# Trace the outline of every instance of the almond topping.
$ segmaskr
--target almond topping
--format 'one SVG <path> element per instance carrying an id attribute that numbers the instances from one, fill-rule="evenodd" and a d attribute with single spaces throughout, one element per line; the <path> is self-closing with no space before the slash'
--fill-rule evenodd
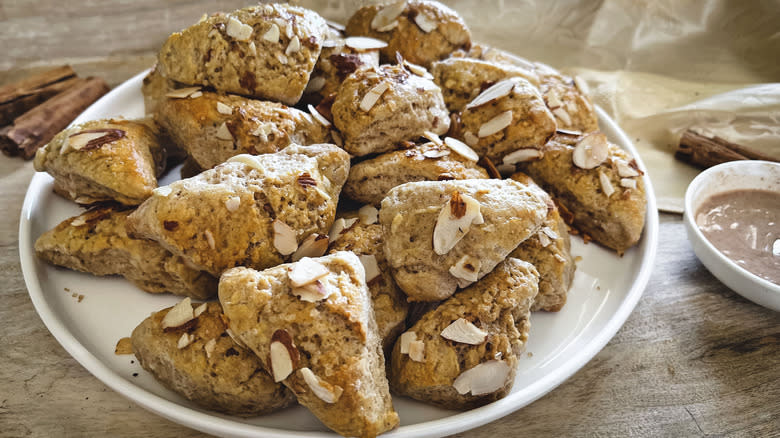
<path id="1" fill-rule="evenodd" d="M 279 42 L 280 32 L 279 27 L 275 24 L 272 23 L 271 26 L 267 32 L 263 35 L 263 39 L 270 42 L 275 43 Z"/>
<path id="2" fill-rule="evenodd" d="M 343 392 L 343 388 L 337 385 L 332 385 L 316 376 L 309 368 L 305 367 L 300 369 L 301 375 L 308 386 L 317 397 L 326 403 L 331 404 L 337 402 Z"/>
<path id="3" fill-rule="evenodd" d="M 210 230 L 205 230 L 204 233 L 208 246 L 213 250 L 215 249 L 215 240 L 212 233 L 211 234 Z"/>
<path id="4" fill-rule="evenodd" d="M 542 152 L 537 149 L 533 148 L 522 148 L 524 149 L 519 149 L 503 157 L 503 163 L 513 165 L 522 162 L 526 162 L 538 159 L 542 157 Z"/>
<path id="5" fill-rule="evenodd" d="M 310 302 L 315 302 L 320 301 L 329 297 L 332 291 L 326 287 L 326 284 L 319 280 L 313 282 L 300 287 L 293 288 L 291 293 L 303 301 Z"/>
<path id="6" fill-rule="evenodd" d="M 270 366 L 275 382 L 280 382 L 287 378 L 292 372 L 297 364 L 299 357 L 299 353 L 293 342 L 292 338 L 289 333 L 285 330 L 280 329 L 275 331 L 272 336 L 270 347 Z"/>
<path id="7" fill-rule="evenodd" d="M 418 27 L 425 33 L 430 33 L 438 27 L 438 23 L 430 18 L 424 13 L 422 11 L 418 11 L 417 15 L 413 18 Z"/>
<path id="8" fill-rule="evenodd" d="M 559 237 L 559 236 L 556 232 L 549 227 L 545 226 L 540 231 L 551 239 L 556 241 Z"/>
<path id="9" fill-rule="evenodd" d="M 80 150 L 84 148 L 88 143 L 92 141 L 97 140 L 105 136 L 105 132 L 85 132 L 83 133 L 79 133 L 73 134 L 66 138 L 66 140 L 59 153 L 63 154 L 71 150 Z"/>
<path id="10" fill-rule="evenodd" d="M 440 137 L 436 134 L 430 131 L 425 130 L 427 131 L 424 131 L 422 136 L 427 139 L 431 142 L 438 146 L 442 146 L 443 142 Z"/>
<path id="11" fill-rule="evenodd" d="M 309 104 L 307 107 L 311 115 L 321 124 L 326 127 L 330 127 L 331 126 L 331 122 L 324 117 L 313 105 Z"/>
<path id="12" fill-rule="evenodd" d="M 416 333 L 412 331 L 402 333 L 399 338 L 400 346 L 400 354 L 409 354 L 409 350 L 411 342 L 417 341 Z"/>
<path id="13" fill-rule="evenodd" d="M 249 42 L 248 51 L 251 55 L 257 55 L 257 51 L 255 42 L 253 41 Z"/>
<path id="14" fill-rule="evenodd" d="M 548 92 L 546 96 L 545 95 L 547 102 L 547 106 L 552 109 L 560 107 L 563 105 L 558 92 L 556 88 L 551 88 Z"/>
<path id="15" fill-rule="evenodd" d="M 445 137 L 444 142 L 447 146 L 459 155 L 468 160 L 475 162 L 479 161 L 479 156 L 474 150 L 465 143 L 464 143 L 459 140 L 452 137 Z"/>
<path id="16" fill-rule="evenodd" d="M 637 189 L 637 184 L 635 179 L 629 178 L 622 178 L 620 181 L 620 185 L 625 188 Z"/>
<path id="17" fill-rule="evenodd" d="M 182 349 L 189 345 L 194 340 L 194 336 L 190 336 L 190 334 L 185 332 L 181 336 L 178 341 L 177 346 L 178 349 Z"/>
<path id="18" fill-rule="evenodd" d="M 478 345 L 484 342 L 488 333 L 480 329 L 470 322 L 463 318 L 459 318 L 448 326 L 441 332 L 441 336 L 446 339 L 461 343 L 473 345 Z"/>
<path id="19" fill-rule="evenodd" d="M 285 223 L 277 219 L 273 221 L 274 238 L 273 243 L 278 252 L 283 255 L 288 255 L 294 253 L 298 247 L 297 240 L 297 236 L 295 230 Z"/>
<path id="20" fill-rule="evenodd" d="M 544 233 L 540 230 L 541 231 L 537 232 L 537 237 L 541 246 L 544 248 L 548 247 L 552 242 L 548 235 Z"/>
<path id="21" fill-rule="evenodd" d="M 319 257 L 325 254 L 327 250 L 329 241 L 328 236 L 314 233 L 306 237 L 295 252 L 293 254 L 291 259 L 294 263 L 305 257 Z"/>
<path id="22" fill-rule="evenodd" d="M 201 97 L 204 94 L 201 91 L 197 91 L 193 93 L 189 96 L 189 98 L 193 99 Z"/>
<path id="23" fill-rule="evenodd" d="M 478 137 L 473 134 L 472 132 L 468 131 L 463 134 L 465 143 L 471 147 L 475 147 L 478 143 L 479 141 Z"/>
<path id="24" fill-rule="evenodd" d="M 422 156 L 426 158 L 434 159 L 439 158 L 450 155 L 450 152 L 447 150 L 435 149 L 434 149 L 423 152 Z"/>
<path id="25" fill-rule="evenodd" d="M 450 274 L 459 279 L 463 280 L 469 284 L 475 282 L 479 279 L 479 271 L 481 268 L 481 260 L 475 257 L 469 255 L 465 255 L 460 258 L 456 264 L 449 269 Z"/>
<path id="26" fill-rule="evenodd" d="M 216 108 L 219 113 L 222 114 L 227 115 L 231 115 L 233 110 L 232 107 L 223 103 L 218 101 L 216 104 Z"/>
<path id="27" fill-rule="evenodd" d="M 465 371 L 458 376 L 453 383 L 453 387 L 457 390 L 459 394 L 464 395 L 470 392 L 474 396 L 492 393 L 504 387 L 507 378 L 510 372 L 510 368 L 506 362 L 502 360 L 490 360 Z"/>
<path id="28" fill-rule="evenodd" d="M 365 272 L 365 279 L 366 283 L 369 283 L 376 278 L 381 274 L 378 265 L 375 255 L 371 254 L 367 254 L 365 255 L 360 255 L 358 256 L 364 268 Z"/>
<path id="29" fill-rule="evenodd" d="M 350 218 L 348 219 L 340 218 L 335 220 L 328 234 L 331 242 L 335 242 L 345 230 L 349 230 L 358 220 L 358 218 Z"/>
<path id="30" fill-rule="evenodd" d="M 621 160 L 617 160 L 617 169 L 618 175 L 622 178 L 638 177 L 641 174 L 635 169 L 628 164 Z"/>
<path id="31" fill-rule="evenodd" d="M 280 64 L 284 65 L 288 64 L 288 59 L 286 55 L 281 53 L 277 54 L 277 60 L 278 60 Z"/>
<path id="32" fill-rule="evenodd" d="M 264 123 L 257 126 L 255 130 L 250 133 L 255 136 L 260 137 L 262 141 L 267 142 L 268 140 L 268 134 L 273 133 L 273 125 L 270 123 Z"/>
<path id="33" fill-rule="evenodd" d="M 507 127 L 511 124 L 513 118 L 513 114 L 511 110 L 502 113 L 496 116 L 481 126 L 478 133 L 478 137 L 483 138 L 492 135 L 501 131 Z"/>
<path id="34" fill-rule="evenodd" d="M 233 212 L 235 212 L 240 206 L 241 201 L 240 197 L 236 196 L 234 196 L 229 198 L 225 201 L 225 205 L 228 211 Z"/>
<path id="35" fill-rule="evenodd" d="M 552 113 L 559 119 L 563 122 L 564 125 L 568 126 L 572 124 L 572 121 L 570 116 L 564 108 L 560 107 L 552 110 Z"/>
<path id="36" fill-rule="evenodd" d="M 233 137 L 225 122 L 223 122 L 218 128 L 216 134 L 216 138 L 221 140 L 232 141 Z"/>
<path id="37" fill-rule="evenodd" d="M 439 255 L 443 255 L 449 252 L 468 232 L 472 224 L 483 224 L 484 220 L 480 211 L 480 203 L 469 195 L 462 195 L 456 191 L 451 194 L 451 199 L 444 204 L 438 218 L 434 229 L 433 238 L 433 242 L 434 252 Z"/>
<path id="38" fill-rule="evenodd" d="M 418 76 L 422 77 L 426 79 L 433 80 L 433 75 L 429 73 L 427 69 L 422 66 L 412 63 L 408 61 L 404 60 L 404 64 L 410 72 Z"/>
<path id="39" fill-rule="evenodd" d="M 243 341 L 239 339 L 239 338 L 230 328 L 226 328 L 225 333 L 229 334 L 228 335 L 234 343 L 242 347 L 243 348 L 247 348 Z"/>
<path id="40" fill-rule="evenodd" d="M 171 98 L 186 98 L 193 94 L 201 89 L 200 87 L 185 87 L 187 88 L 182 88 L 174 90 L 168 92 L 165 96 Z"/>
<path id="41" fill-rule="evenodd" d="M 321 91 L 324 87 L 326 83 L 326 78 L 322 76 L 315 76 L 310 78 L 305 90 L 305 93 L 315 93 Z"/>
<path id="42" fill-rule="evenodd" d="M 191 300 L 188 296 L 171 308 L 162 319 L 161 324 L 162 328 L 165 329 L 179 327 L 194 319 L 194 313 L 191 304 Z"/>
<path id="43" fill-rule="evenodd" d="M 229 17 L 227 26 L 226 31 L 227 35 L 239 41 L 245 41 L 249 40 L 252 34 L 253 30 L 252 26 L 245 24 L 233 17 Z"/>
<path id="44" fill-rule="evenodd" d="M 213 353 L 216 346 L 216 339 L 214 338 L 205 343 L 204 348 L 207 358 L 210 358 Z"/>
<path id="45" fill-rule="evenodd" d="M 387 25 L 376 29 L 377 31 L 382 32 L 387 32 L 391 30 L 396 28 L 399 24 L 398 20 L 393 21 Z"/>
<path id="46" fill-rule="evenodd" d="M 387 82 L 381 82 L 375 86 L 366 93 L 361 101 L 359 106 L 361 110 L 368 112 L 375 104 L 385 91 L 389 88 L 390 84 Z"/>
<path id="47" fill-rule="evenodd" d="M 582 135 L 582 131 L 570 130 L 562 129 L 558 128 L 560 129 L 556 129 L 556 133 L 559 134 L 578 136 Z"/>
<path id="48" fill-rule="evenodd" d="M 418 362 L 425 362 L 425 346 L 424 342 L 420 340 L 416 340 L 409 343 L 409 356 L 413 361 Z"/>
<path id="49" fill-rule="evenodd" d="M 289 268 L 288 276 L 293 287 L 300 287 L 313 282 L 329 274 L 329 270 L 325 266 L 311 258 L 304 257 Z"/>
<path id="50" fill-rule="evenodd" d="M 384 31 L 383 29 L 394 22 L 403 12 L 406 6 L 406 1 L 402 0 L 387 5 L 377 12 L 370 23 L 370 27 L 375 30 Z"/>
<path id="51" fill-rule="evenodd" d="M 578 76 L 574 76 L 573 79 L 576 88 L 583 94 L 587 96 L 589 93 L 589 87 L 586 81 L 582 79 L 582 78 Z"/>
<path id="52" fill-rule="evenodd" d="M 164 197 L 166 197 L 172 193 L 172 188 L 169 186 L 161 186 L 159 187 L 158 187 L 153 190 L 153 194 Z"/>
<path id="53" fill-rule="evenodd" d="M 196 307 L 194 311 L 194 317 L 199 317 L 206 309 L 207 311 L 208 304 L 205 302 Z"/>
<path id="54" fill-rule="evenodd" d="M 361 207 L 358 211 L 358 217 L 363 225 L 370 225 L 378 222 L 378 210 L 372 205 L 368 204 Z"/>
<path id="55" fill-rule="evenodd" d="M 355 50 L 360 51 L 378 50 L 387 47 L 388 44 L 385 42 L 374 38 L 366 37 L 349 37 L 345 39 L 345 45 Z"/>
<path id="56" fill-rule="evenodd" d="M 486 89 L 470 102 L 466 105 L 465 109 L 470 109 L 475 108 L 490 102 L 490 101 L 504 97 L 510 94 L 515 85 L 514 81 L 510 79 L 506 79 L 495 84 Z"/>
<path id="57" fill-rule="evenodd" d="M 338 132 L 334 130 L 335 131 L 331 131 L 331 136 L 333 141 L 337 146 L 342 147 L 343 147 L 343 140 L 341 136 Z"/>
<path id="58" fill-rule="evenodd" d="M 599 178 L 602 189 L 605 195 L 609 198 L 615 191 L 615 190 L 609 178 L 603 171 L 599 171 Z"/>
<path id="59" fill-rule="evenodd" d="M 292 54 L 297 52 L 301 49 L 300 41 L 297 35 L 293 36 L 289 43 L 284 53 L 288 56 L 292 55 Z"/>
<path id="60" fill-rule="evenodd" d="M 580 140 L 574 148 L 572 156 L 573 163 L 578 167 L 585 169 L 592 169 L 598 166 L 606 160 L 609 151 L 606 135 L 596 132 L 587 135 Z"/>

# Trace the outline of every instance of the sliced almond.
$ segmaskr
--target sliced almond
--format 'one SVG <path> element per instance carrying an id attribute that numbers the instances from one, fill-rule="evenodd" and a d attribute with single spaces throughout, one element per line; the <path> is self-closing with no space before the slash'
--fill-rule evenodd
<path id="1" fill-rule="evenodd" d="M 409 351 L 408 356 L 409 354 L 410 359 L 416 362 L 425 362 L 425 345 L 423 341 L 419 340 L 414 340 L 409 345 Z"/>
<path id="2" fill-rule="evenodd" d="M 551 88 L 545 96 L 548 107 L 552 109 L 560 107 L 564 104 L 560 99 L 560 96 L 556 88 Z"/>
<path id="3" fill-rule="evenodd" d="M 388 44 L 385 42 L 374 38 L 366 37 L 349 37 L 345 39 L 345 45 L 355 50 L 360 51 L 378 50 L 387 47 Z"/>
<path id="4" fill-rule="evenodd" d="M 637 183 L 635 179 L 631 178 L 621 178 L 620 183 L 621 187 L 635 189 L 637 188 Z"/>
<path id="5" fill-rule="evenodd" d="M 506 79 L 499 82 L 482 91 L 479 95 L 466 105 L 465 109 L 470 109 L 475 108 L 495 100 L 506 96 L 510 94 L 516 83 L 510 79 Z"/>
<path id="6" fill-rule="evenodd" d="M 232 341 L 243 348 L 247 348 L 246 344 L 229 328 L 226 328 L 225 333 L 227 333 L 229 337 L 230 337 Z"/>
<path id="7" fill-rule="evenodd" d="M 368 112 L 376 103 L 385 91 L 389 88 L 390 84 L 387 82 L 380 82 L 366 93 L 361 101 L 359 106 L 361 110 Z"/>
<path id="8" fill-rule="evenodd" d="M 161 321 L 161 325 L 163 329 L 179 327 L 194 319 L 194 313 L 191 304 L 191 300 L 188 296 L 178 303 L 168 311 Z"/>
<path id="9" fill-rule="evenodd" d="M 379 32 L 388 32 L 391 30 L 395 29 L 399 24 L 399 20 L 395 20 L 393 21 L 387 25 L 376 29 Z"/>
<path id="10" fill-rule="evenodd" d="M 182 335 L 179 339 L 177 343 L 177 347 L 178 349 L 182 349 L 188 346 L 194 340 L 194 336 L 192 336 L 188 333 L 184 332 Z"/>
<path id="11" fill-rule="evenodd" d="M 463 255 L 449 270 L 450 274 L 457 278 L 469 283 L 476 282 L 479 278 L 479 271 L 481 268 L 481 260 L 475 257 L 468 255 Z"/>
<path id="12" fill-rule="evenodd" d="M 328 234 L 331 242 L 336 241 L 341 235 L 343 231 L 351 228 L 358 220 L 358 218 L 350 218 L 346 219 L 344 218 L 340 218 L 335 220 Z"/>
<path id="13" fill-rule="evenodd" d="M 232 141 L 233 137 L 225 122 L 223 122 L 218 128 L 216 134 L 216 138 L 221 140 Z"/>
<path id="14" fill-rule="evenodd" d="M 563 107 L 559 107 L 552 110 L 552 113 L 559 119 L 563 122 L 564 125 L 568 126 L 572 124 L 572 122 L 571 118 L 569 114 Z"/>
<path id="15" fill-rule="evenodd" d="M 288 59 L 286 55 L 281 53 L 280 53 L 278 54 L 277 55 L 277 59 L 281 65 L 286 65 L 288 64 Z"/>
<path id="16" fill-rule="evenodd" d="M 574 148 L 572 156 L 573 163 L 578 167 L 585 169 L 592 169 L 598 166 L 605 161 L 608 155 L 608 145 L 606 136 L 602 133 L 596 132 L 587 135 L 580 140 Z"/>
<path id="17" fill-rule="evenodd" d="M 381 274 L 376 257 L 372 254 L 367 254 L 363 255 L 358 256 L 364 268 L 365 272 L 365 280 L 367 284 L 376 278 Z"/>
<path id="18" fill-rule="evenodd" d="M 412 331 L 408 331 L 401 334 L 399 338 L 400 346 L 400 354 L 409 354 L 410 344 L 417 340 L 416 333 Z"/>
<path id="19" fill-rule="evenodd" d="M 429 17 L 424 13 L 422 11 L 418 11 L 414 18 L 414 20 L 418 27 L 425 33 L 430 33 L 438 27 L 438 23 L 434 20 Z"/>
<path id="20" fill-rule="evenodd" d="M 434 229 L 433 238 L 433 244 L 434 252 L 439 255 L 443 255 L 449 252 L 468 232 L 472 224 L 483 224 L 484 220 L 480 211 L 480 205 L 477 200 L 468 195 L 461 195 L 457 192 L 453 192 L 451 199 L 446 202 L 442 208 L 439 215 Z M 457 208 L 453 203 L 457 204 L 462 203 L 464 207 L 461 209 Z"/>
<path id="21" fill-rule="evenodd" d="M 185 87 L 187 88 L 182 88 L 174 90 L 168 92 L 165 96 L 171 98 L 186 98 L 196 92 L 201 90 L 201 87 Z"/>
<path id="22" fill-rule="evenodd" d="M 172 192 L 172 188 L 169 186 L 162 186 L 158 187 L 153 190 L 153 194 L 158 196 L 165 197 L 169 196 Z"/>
<path id="23" fill-rule="evenodd" d="M 334 130 L 335 131 L 331 131 L 331 136 L 333 141 L 337 146 L 342 147 L 343 147 L 343 140 L 341 136 L 338 132 Z"/>
<path id="24" fill-rule="evenodd" d="M 332 291 L 327 287 L 327 283 L 323 283 L 320 279 L 307 284 L 300 287 L 296 287 L 292 289 L 291 293 L 303 301 L 310 302 L 317 302 L 325 299 L 329 297 Z"/>
<path id="25" fill-rule="evenodd" d="M 502 113 L 496 116 L 487 122 L 481 125 L 478 133 L 478 137 L 481 138 L 487 137 L 501 131 L 507 127 L 511 124 L 513 118 L 513 114 L 511 110 Z"/>
<path id="26" fill-rule="evenodd" d="M 300 41 L 297 35 L 293 35 L 284 53 L 288 56 L 298 52 L 301 48 Z"/>
<path id="27" fill-rule="evenodd" d="M 581 93 L 585 95 L 589 95 L 589 87 L 586 81 L 584 80 L 580 77 L 575 75 L 573 78 L 573 81 L 575 86 Z"/>
<path id="28" fill-rule="evenodd" d="M 326 78 L 322 76 L 312 76 L 309 81 L 304 92 L 308 94 L 309 93 L 315 93 L 321 91 L 324 87 L 326 83 Z"/>
<path id="29" fill-rule="evenodd" d="M 248 53 L 252 55 L 257 55 L 257 51 L 255 42 L 253 41 L 251 41 L 248 46 Z"/>
<path id="30" fill-rule="evenodd" d="M 292 286 L 295 287 L 300 287 L 313 282 L 329 274 L 329 270 L 322 264 L 311 258 L 305 257 L 292 265 L 289 269 L 288 275 Z"/>
<path id="31" fill-rule="evenodd" d="M 428 79 L 432 80 L 434 78 L 432 74 L 429 73 L 427 69 L 422 66 L 412 63 L 408 61 L 404 60 L 404 64 L 410 72 L 418 76 Z"/>
<path id="32" fill-rule="evenodd" d="M 204 236 L 210 249 L 214 250 L 215 248 L 215 240 L 212 233 L 211 234 L 210 230 L 205 230 L 204 232 Z"/>
<path id="33" fill-rule="evenodd" d="M 446 339 L 461 343 L 472 345 L 478 345 L 484 342 L 488 333 L 480 329 L 470 322 L 463 318 L 459 318 L 448 326 L 441 332 L 441 336 Z"/>
<path id="34" fill-rule="evenodd" d="M 305 382 L 317 397 L 326 403 L 331 404 L 337 402 L 343 392 L 343 388 L 337 385 L 333 385 L 319 378 L 308 368 L 305 367 L 300 369 L 300 372 Z"/>
<path id="35" fill-rule="evenodd" d="M 275 43 L 279 42 L 280 34 L 280 30 L 277 24 L 272 23 L 271 26 L 267 32 L 263 35 L 263 39 L 270 42 Z"/>
<path id="36" fill-rule="evenodd" d="M 363 225 L 369 225 L 377 223 L 378 219 L 378 210 L 372 205 L 368 204 L 361 207 L 358 211 L 358 217 Z"/>
<path id="37" fill-rule="evenodd" d="M 231 115 L 233 110 L 234 109 L 230 106 L 218 101 L 216 104 L 216 108 L 219 113 L 222 114 L 227 115 Z"/>
<path id="38" fill-rule="evenodd" d="M 510 371 L 509 365 L 504 360 L 491 360 L 482 363 L 460 374 L 453 383 L 453 387 L 457 390 L 459 394 L 464 395 L 470 393 L 475 396 L 492 393 L 504 387 L 505 383 Z"/>
<path id="39" fill-rule="evenodd" d="M 539 241 L 541 246 L 544 248 L 548 247 L 552 242 L 548 235 L 547 235 L 541 231 L 540 231 L 538 232 L 537 233 L 537 237 Z"/>
<path id="40" fill-rule="evenodd" d="M 229 17 L 228 22 L 226 27 L 226 31 L 227 35 L 239 41 L 245 41 L 249 40 L 252 34 L 253 30 L 252 26 L 243 23 L 234 17 Z"/>
<path id="41" fill-rule="evenodd" d="M 207 356 L 207 358 L 210 358 L 214 351 L 216 346 L 216 338 L 212 338 L 212 339 L 205 343 L 204 346 L 204 350 Z"/>
<path id="42" fill-rule="evenodd" d="M 203 95 L 202 91 L 197 91 L 193 93 L 188 97 L 192 99 L 193 99 L 201 97 Z"/>
<path id="43" fill-rule="evenodd" d="M 468 160 L 475 162 L 479 160 L 478 154 L 470 147 L 465 143 L 459 140 L 452 137 L 445 137 L 444 142 L 447 146 L 459 155 Z"/>
<path id="44" fill-rule="evenodd" d="M 526 162 L 535 160 L 541 158 L 543 155 L 541 151 L 537 149 L 533 148 L 522 148 L 524 149 L 519 149 L 503 157 L 503 163 L 513 165 L 522 162 Z"/>
<path id="45" fill-rule="evenodd" d="M 299 353 L 293 342 L 292 338 L 286 330 L 279 329 L 273 333 L 270 345 L 270 366 L 274 380 L 277 383 L 282 381 L 290 375 L 294 369 L 298 360 Z"/>
<path id="46" fill-rule="evenodd" d="M 438 146 L 442 146 L 443 142 L 439 136 L 435 133 L 425 130 L 427 131 L 424 131 L 422 136 Z"/>
<path id="47" fill-rule="evenodd" d="M 274 238 L 273 243 L 278 252 L 283 255 L 288 255 L 293 253 L 298 249 L 297 236 L 295 230 L 285 223 L 277 219 L 273 221 Z"/>
<path id="48" fill-rule="evenodd" d="M 295 36 L 294 33 L 293 27 L 291 22 L 287 21 L 284 26 L 285 30 L 285 34 L 288 39 L 291 39 Z"/>
<path id="49" fill-rule="evenodd" d="M 438 149 L 432 149 L 424 152 L 423 152 L 422 156 L 426 158 L 434 159 L 439 158 L 450 155 L 450 151 L 445 149 L 446 150 Z"/>
<path id="50" fill-rule="evenodd" d="M 62 146 L 61 153 L 64 153 L 70 149 L 75 150 L 80 150 L 86 147 L 88 143 L 94 140 L 98 140 L 107 135 L 106 132 L 86 132 L 74 134 L 68 137 L 66 146 Z"/>
<path id="51" fill-rule="evenodd" d="M 328 236 L 314 233 L 306 237 L 295 252 L 293 254 L 291 259 L 294 263 L 305 257 L 319 257 L 325 254 L 327 250 L 329 242 Z"/>
<path id="52" fill-rule="evenodd" d="M 618 160 L 616 164 L 618 175 L 622 178 L 627 178 L 636 177 L 640 175 L 640 173 L 623 160 Z"/>
<path id="53" fill-rule="evenodd" d="M 404 10 L 406 6 L 406 0 L 402 0 L 387 5 L 378 11 L 372 19 L 370 26 L 373 30 L 384 31 L 382 29 L 395 22 Z"/>
<path id="54" fill-rule="evenodd" d="M 321 124 L 326 127 L 330 127 L 331 126 L 331 122 L 326 119 L 313 105 L 309 104 L 308 104 L 307 108 L 314 119 L 318 121 Z"/>
<path id="55" fill-rule="evenodd" d="M 607 197 L 610 197 L 615 191 L 615 190 L 609 178 L 603 171 L 599 171 L 599 178 L 602 190 Z"/>
<path id="56" fill-rule="evenodd" d="M 268 135 L 273 132 L 273 127 L 272 123 L 262 123 L 255 128 L 251 133 L 253 135 L 259 137 L 262 141 L 267 142 L 268 140 Z"/>
<path id="57" fill-rule="evenodd" d="M 570 130 L 562 129 L 558 128 L 555 133 L 567 135 L 578 136 L 582 135 L 582 131 Z"/>
<path id="58" fill-rule="evenodd" d="M 556 232 L 549 227 L 545 226 L 539 231 L 544 234 L 548 237 L 553 240 L 558 240 L 559 236 Z"/>
<path id="59" fill-rule="evenodd" d="M 236 196 L 234 196 L 229 198 L 225 201 L 225 205 L 228 211 L 233 212 L 237 211 L 240 206 L 241 202 L 241 201 L 240 197 Z"/>
<path id="60" fill-rule="evenodd" d="M 206 309 L 207 311 L 208 304 L 205 302 L 195 308 L 193 313 L 196 318 L 200 316 Z"/>
<path id="61" fill-rule="evenodd" d="M 464 139 L 465 143 L 471 147 L 475 147 L 478 143 L 479 142 L 479 138 L 471 132 L 467 130 L 464 134 Z"/>

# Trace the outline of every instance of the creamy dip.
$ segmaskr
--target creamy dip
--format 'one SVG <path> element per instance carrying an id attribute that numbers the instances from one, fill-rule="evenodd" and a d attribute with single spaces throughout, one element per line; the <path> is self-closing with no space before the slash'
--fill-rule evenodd
<path id="1" fill-rule="evenodd" d="M 710 242 L 725 255 L 745 269 L 762 278 L 780 285 L 780 193 L 762 190 L 736 190 L 715 195 L 705 200 L 696 213 L 696 223 Z"/>

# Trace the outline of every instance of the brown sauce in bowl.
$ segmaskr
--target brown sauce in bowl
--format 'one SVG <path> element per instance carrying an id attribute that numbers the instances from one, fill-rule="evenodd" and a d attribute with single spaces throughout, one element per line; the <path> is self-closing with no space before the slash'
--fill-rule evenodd
<path id="1" fill-rule="evenodd" d="M 780 193 L 762 190 L 736 190 L 715 195 L 705 200 L 696 213 L 695 217 L 696 223 L 708 240 L 726 256 L 743 268 L 760 277 L 776 284 L 780 285 Z"/>

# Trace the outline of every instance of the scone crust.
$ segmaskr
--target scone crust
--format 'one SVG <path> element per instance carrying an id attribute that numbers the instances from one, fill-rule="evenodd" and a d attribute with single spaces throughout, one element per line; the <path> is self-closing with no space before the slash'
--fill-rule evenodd
<path id="1" fill-rule="evenodd" d="M 578 131 L 582 133 L 594 132 L 599 130 L 598 119 L 593 105 L 585 90 L 580 89 L 580 84 L 571 77 L 563 74 L 555 69 L 541 63 L 534 63 L 540 82 L 539 88 L 543 95 L 548 107 L 555 117 L 558 128 L 571 131 Z"/>
<path id="2" fill-rule="evenodd" d="M 511 390 L 519 355 L 524 351 L 530 328 L 530 308 L 537 293 L 538 272 L 531 264 L 509 257 L 481 280 L 456 294 L 425 315 L 406 332 L 415 332 L 416 339 L 424 342 L 424 362 L 413 361 L 408 354 L 401 354 L 401 342 L 397 341 L 393 349 L 390 371 L 391 388 L 394 392 L 449 409 L 471 409 L 502 398 Z M 463 372 L 490 360 L 504 360 L 511 369 L 502 388 L 494 392 L 482 395 L 461 394 L 452 386 L 456 378 Z M 442 337 L 440 332 L 461 317 L 488 333 L 484 342 L 474 345 L 456 342 Z"/>
<path id="3" fill-rule="evenodd" d="M 133 330 L 131 340 L 133 351 L 141 366 L 166 387 L 205 408 L 232 415 L 247 416 L 266 414 L 282 409 L 295 403 L 295 397 L 286 387 L 277 383 L 263 370 L 261 362 L 251 351 L 238 345 L 228 336 L 221 307 L 218 302 L 211 302 L 200 316 L 196 317 L 195 322 L 173 330 L 164 330 L 161 323 L 170 308 L 154 313 Z M 178 349 L 178 341 L 184 333 L 195 338 L 186 346 Z M 205 347 L 213 340 L 213 346 Z"/>

